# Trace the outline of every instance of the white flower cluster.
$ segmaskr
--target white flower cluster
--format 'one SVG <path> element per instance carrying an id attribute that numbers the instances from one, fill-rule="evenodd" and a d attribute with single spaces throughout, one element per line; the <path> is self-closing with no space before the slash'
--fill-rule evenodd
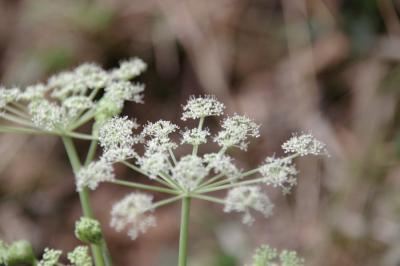
<path id="1" fill-rule="evenodd" d="M 244 212 L 244 216 L 242 218 L 243 223 L 251 225 L 254 221 L 254 219 L 250 212 L 251 209 L 261 212 L 266 218 L 272 215 L 272 211 L 274 206 L 267 195 L 262 193 L 260 187 L 256 186 L 240 186 L 242 187 L 237 187 L 230 190 L 225 200 L 225 205 L 224 212 L 231 212 L 233 211 L 238 212 Z"/>
<path id="2" fill-rule="evenodd" d="M 70 121 L 65 109 L 62 107 L 54 103 L 52 103 L 46 100 L 38 100 L 30 103 L 28 107 L 29 113 L 31 117 L 33 124 L 38 128 L 45 129 L 43 130 L 51 131 L 55 129 L 62 128 L 66 125 L 69 125 Z"/>
<path id="3" fill-rule="evenodd" d="M 259 170 L 260 174 L 264 177 L 264 181 L 267 185 L 271 185 L 275 187 L 281 187 L 284 194 L 290 193 L 292 187 L 296 185 L 297 181 L 296 176 L 298 172 L 295 167 L 291 159 L 289 158 L 283 158 L 267 157 L 264 165 L 260 166 Z"/>
<path id="4" fill-rule="evenodd" d="M 126 117 L 114 117 L 103 124 L 99 130 L 99 140 L 100 144 L 104 151 L 102 158 L 105 161 L 110 162 L 121 161 L 134 156 L 135 154 L 132 146 L 139 140 L 132 135 L 132 130 L 137 128 L 140 126 L 134 121 L 130 120 Z"/>
<path id="5" fill-rule="evenodd" d="M 37 265 L 40 266 L 56 266 L 62 253 L 62 251 L 48 248 L 45 248 L 44 253 L 41 260 L 39 261 Z"/>
<path id="6" fill-rule="evenodd" d="M 128 234 L 132 239 L 136 239 L 139 233 L 145 233 L 150 227 L 154 227 L 156 224 L 156 220 L 154 216 L 147 212 L 153 212 L 154 208 L 152 206 L 152 197 L 146 194 L 140 193 L 131 193 L 123 198 L 122 200 L 113 205 L 111 213 L 111 221 L 110 225 L 117 231 L 119 232 L 126 229 L 128 230 Z"/>
<path id="7" fill-rule="evenodd" d="M 181 145 L 182 144 L 198 145 L 203 144 L 207 142 L 207 137 L 210 136 L 210 132 L 206 129 L 203 130 L 198 128 L 195 128 L 191 129 L 187 129 L 181 133 L 182 135 Z"/>
<path id="8" fill-rule="evenodd" d="M 207 167 L 208 170 L 212 170 L 216 174 L 222 174 L 224 175 L 232 182 L 236 181 L 241 175 L 241 171 L 237 168 L 233 162 L 233 158 L 227 155 L 225 155 L 217 153 L 211 153 L 209 154 L 205 154 L 204 157 L 204 162 L 206 163 Z"/>
<path id="9" fill-rule="evenodd" d="M 282 146 L 285 151 L 292 153 L 285 158 L 267 157 L 264 163 L 257 168 L 244 172 L 236 166 L 232 157 L 227 154 L 231 148 L 237 147 L 243 150 L 247 149 L 250 138 L 255 138 L 259 136 L 259 125 L 247 117 L 236 114 L 230 117 L 223 119 L 220 131 L 213 136 L 213 140 L 220 146 L 219 152 L 199 154 L 198 145 L 207 143 L 208 139 L 211 134 L 209 130 L 203 126 L 206 117 L 222 115 L 224 106 L 211 96 L 195 98 L 191 97 L 183 109 L 182 119 L 199 119 L 199 125 L 194 128 L 188 128 L 181 132 L 181 144 L 191 144 L 193 148 L 190 154 L 176 158 L 174 153 L 178 146 L 173 135 L 180 127 L 168 121 L 149 122 L 144 126 L 140 135 L 134 137 L 131 129 L 137 129 L 137 125 L 126 118 L 114 118 L 105 123 L 101 129 L 99 135 L 100 143 L 104 150 L 103 158 L 107 158 L 110 151 L 114 152 L 122 148 L 129 150 L 133 161 L 131 168 L 168 187 L 163 189 L 171 190 L 177 194 L 195 197 L 208 192 L 230 189 L 225 200 L 205 196 L 203 199 L 225 204 L 224 212 L 244 212 L 242 221 L 247 224 L 251 224 L 254 220 L 251 211 L 258 211 L 268 218 L 272 213 L 273 205 L 267 195 L 263 193 L 260 186 L 245 186 L 251 184 L 264 184 L 281 188 L 284 194 L 288 194 L 297 183 L 296 177 L 297 171 L 293 162 L 294 158 L 308 154 L 326 154 L 326 146 L 309 135 L 295 136 Z M 155 223 L 154 217 L 145 213 L 153 210 L 152 198 L 144 194 L 134 194 L 128 196 L 114 206 L 112 213 L 112 226 L 119 231 L 129 227 L 131 237 L 135 238 L 139 232 L 144 232 Z M 132 145 L 143 142 L 144 150 L 141 155 L 134 152 Z M 242 183 L 242 179 L 258 173 L 260 177 Z M 111 163 L 116 160 L 103 160 Z M 121 156 L 117 158 L 129 158 Z"/>
<path id="10" fill-rule="evenodd" d="M 197 185 L 199 181 L 208 175 L 208 169 L 204 166 L 202 158 L 194 155 L 187 155 L 182 157 L 172 169 L 172 178 L 177 181 L 179 185 L 188 190 L 193 190 Z"/>
<path id="11" fill-rule="evenodd" d="M 216 100 L 214 96 L 207 95 L 203 97 L 191 97 L 187 103 L 183 108 L 182 120 L 193 119 L 197 119 L 206 117 L 211 116 L 218 116 L 222 115 L 225 107 L 223 104 Z"/>
<path id="12" fill-rule="evenodd" d="M 114 78 L 122 80 L 130 80 L 138 76 L 142 73 L 147 69 L 147 66 L 145 62 L 138 58 L 133 58 L 133 59 L 122 61 L 119 68 L 112 70 L 111 75 Z"/>
<path id="13" fill-rule="evenodd" d="M 8 104 L 14 101 L 16 101 L 20 93 L 20 89 L 16 88 L 7 89 L 3 87 L 0 87 L 0 110 L 6 106 Z"/>
<path id="14" fill-rule="evenodd" d="M 327 149 L 325 144 L 317 140 L 310 134 L 304 134 L 302 135 L 294 135 L 287 141 L 282 145 L 282 149 L 287 153 L 296 153 L 300 155 L 300 156 L 311 155 L 328 155 Z"/>
<path id="15" fill-rule="evenodd" d="M 73 251 L 68 253 L 67 257 L 72 266 L 92 266 L 93 264 L 91 256 L 90 256 L 88 247 L 84 246 L 77 246 Z M 45 248 L 44 253 L 41 260 L 36 264 L 34 265 L 41 266 L 54 266 L 61 265 L 59 262 L 60 258 L 62 254 L 62 251 L 48 248 Z"/>
<path id="16" fill-rule="evenodd" d="M 171 149 L 175 149 L 178 145 L 170 140 L 170 134 L 174 133 L 178 128 L 178 126 L 168 121 L 162 120 L 154 123 L 150 122 L 144 126 L 141 136 L 142 140 L 145 141 L 146 155 L 151 155 L 151 154 L 160 152 L 164 153 Z"/>
<path id="17" fill-rule="evenodd" d="M 28 114 L 31 119 L 34 127 L 42 130 L 49 131 L 59 130 L 60 131 L 75 129 L 76 122 L 79 126 L 79 118 L 84 117 L 86 122 L 92 118 L 101 121 L 107 120 L 111 117 L 119 114 L 125 101 L 132 101 L 138 103 L 143 103 L 143 98 L 144 84 L 132 84 L 130 80 L 141 74 L 146 68 L 146 64 L 137 57 L 131 60 L 122 62 L 118 68 L 108 71 L 93 63 L 86 63 L 78 67 L 71 71 L 62 72 L 53 76 L 44 84 L 38 84 L 26 87 L 23 91 L 18 88 L 7 89 L 0 86 L 0 108 L 9 111 L 6 107 L 13 102 L 20 102 L 28 105 Z M 101 89 L 105 90 L 102 96 L 98 101 L 94 100 Z M 11 111 L 11 115 L 19 114 Z M 18 121 L 16 118 L 10 121 Z M 6 119 L 10 117 L 2 116 Z"/>
<path id="18" fill-rule="evenodd" d="M 89 254 L 89 250 L 87 246 L 78 246 L 71 252 L 67 255 L 68 259 L 72 264 L 72 265 L 79 266 L 92 266 L 93 264 L 92 259 Z"/>
<path id="19" fill-rule="evenodd" d="M 81 168 L 76 175 L 76 183 L 77 191 L 81 191 L 83 188 L 87 187 L 93 190 L 98 187 L 99 183 L 109 181 L 113 181 L 115 177 L 112 164 L 111 164 L 101 160 L 97 161 L 94 161 L 85 167 Z"/>
<path id="20" fill-rule="evenodd" d="M 250 137 L 259 137 L 259 125 L 258 125 L 250 119 L 244 116 L 234 115 L 234 116 L 226 118 L 223 122 L 222 126 L 223 130 L 219 132 L 217 136 L 215 136 L 214 140 L 219 146 L 227 148 L 229 147 L 236 146 L 243 150 L 246 150 L 248 145 L 247 139 Z"/>

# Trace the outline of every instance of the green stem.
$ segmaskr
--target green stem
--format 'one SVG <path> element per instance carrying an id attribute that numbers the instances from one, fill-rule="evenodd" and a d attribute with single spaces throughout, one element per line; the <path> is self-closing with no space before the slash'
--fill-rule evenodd
<path id="1" fill-rule="evenodd" d="M 175 156 L 172 150 L 170 148 L 168 149 L 171 159 L 172 157 L 172 160 L 175 166 L 177 163 L 177 161 Z"/>
<path id="2" fill-rule="evenodd" d="M 180 194 L 180 192 L 171 189 L 155 186 L 142 184 L 140 183 L 133 182 L 121 180 L 115 180 L 109 182 L 115 184 L 139 189 L 148 190 L 152 191 L 159 192 L 176 195 Z"/>
<path id="3" fill-rule="evenodd" d="M 207 187 L 207 185 L 211 184 L 218 180 L 220 178 L 224 176 L 224 175 L 225 174 L 221 173 L 217 175 L 202 183 L 200 183 L 200 186 L 199 184 L 198 189 L 202 188 Z"/>
<path id="4" fill-rule="evenodd" d="M 5 106 L 5 110 L 9 111 L 9 112 L 22 118 L 25 119 L 29 120 L 30 118 L 27 114 L 13 107 L 9 106 Z"/>
<path id="5" fill-rule="evenodd" d="M 72 137 L 80 139 L 88 140 L 92 140 L 94 139 L 92 136 L 85 134 L 74 132 L 67 132 L 53 131 L 49 131 L 39 130 L 34 128 L 28 127 L 24 127 L 4 126 L 0 126 L 0 132 L 7 133 L 21 133 L 25 134 L 42 135 L 58 135 L 68 137 Z"/>
<path id="6" fill-rule="evenodd" d="M 259 178 L 238 182 L 230 184 L 213 187 L 206 187 L 202 189 L 197 190 L 196 193 L 205 193 L 222 190 L 240 186 L 254 184 L 264 182 L 265 178 L 263 177 Z"/>
<path id="7" fill-rule="evenodd" d="M 205 119 L 205 117 L 201 117 L 199 121 L 198 130 L 201 130 L 203 126 Z M 197 155 L 198 150 L 198 146 L 200 145 L 193 145 L 192 155 Z"/>
<path id="8" fill-rule="evenodd" d="M 174 197 L 173 197 L 163 200 L 159 201 L 155 203 L 151 206 L 151 209 L 155 209 L 160 207 L 174 202 L 184 197 L 183 195 L 178 195 Z"/>
<path id="9" fill-rule="evenodd" d="M 189 220 L 190 210 L 191 198 L 187 196 L 182 199 L 181 220 L 180 230 L 179 251 L 179 257 L 178 261 L 179 261 L 178 265 L 181 266 L 186 266 L 187 264 L 187 256 L 188 238 Z"/>
<path id="10" fill-rule="evenodd" d="M 81 164 L 79 158 L 72 140 L 70 137 L 62 137 L 63 142 L 74 173 L 77 173 L 81 167 Z M 93 218 L 93 213 L 90 204 L 88 188 L 84 188 L 79 192 L 79 196 L 84 216 L 86 217 Z M 105 266 L 104 260 L 102 254 L 101 245 L 91 245 L 93 255 L 96 266 Z"/>
<path id="11" fill-rule="evenodd" d="M 126 161 L 121 161 L 121 163 L 125 165 L 129 168 L 147 177 L 148 177 L 147 173 L 143 171 L 139 168 L 132 164 Z M 156 177 L 154 180 L 165 185 L 165 186 L 169 187 L 173 189 L 175 189 L 175 186 L 174 186 L 169 183 L 165 181 L 160 177 Z"/>
<path id="12" fill-rule="evenodd" d="M 104 261 L 106 266 L 111 266 L 112 264 L 111 256 L 106 242 L 104 237 L 103 236 L 101 243 L 100 241 L 100 245 L 103 256 Z M 85 166 L 86 166 L 92 161 L 95 156 L 97 147 L 97 140 L 92 140 L 85 160 Z M 94 125 L 92 130 L 92 134 L 97 138 L 97 130 Z"/>
<path id="13" fill-rule="evenodd" d="M 215 203 L 221 204 L 225 204 L 225 201 L 222 199 L 210 196 L 199 194 L 191 194 L 191 197 L 204 200 L 209 201 Z"/>

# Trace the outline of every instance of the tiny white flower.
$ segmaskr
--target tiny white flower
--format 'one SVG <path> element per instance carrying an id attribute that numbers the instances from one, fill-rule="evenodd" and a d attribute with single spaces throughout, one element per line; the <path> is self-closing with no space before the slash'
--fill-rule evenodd
<path id="1" fill-rule="evenodd" d="M 35 84 L 37 85 L 32 85 L 25 88 L 25 90 L 20 93 L 18 97 L 18 100 L 30 101 L 34 100 L 43 99 L 45 95 L 45 94 L 49 89 L 46 85 L 42 84 Z"/>
<path id="2" fill-rule="evenodd" d="M 161 172 L 168 172 L 169 168 L 168 155 L 164 153 L 160 152 L 156 152 L 154 153 L 150 153 L 138 158 L 138 163 L 143 171 L 148 174 L 148 177 L 152 179 L 156 178 Z"/>
<path id="3" fill-rule="evenodd" d="M 185 131 L 181 132 L 182 135 L 181 144 L 183 144 L 198 145 L 203 144 L 207 142 L 207 138 L 210 134 L 209 130 L 207 129 L 202 129 L 194 128 L 192 129 L 186 129 Z"/>
<path id="4" fill-rule="evenodd" d="M 101 160 L 110 163 L 114 163 L 123 161 L 134 157 L 137 155 L 133 148 L 131 147 L 126 147 L 122 146 L 120 147 L 116 147 L 109 149 L 105 149 L 101 157 Z"/>
<path id="5" fill-rule="evenodd" d="M 111 181 L 115 178 L 113 169 L 112 165 L 106 162 L 102 161 L 94 161 L 85 167 L 81 168 L 76 175 L 76 181 L 77 191 L 81 191 L 85 186 L 93 190 L 96 189 L 101 182 Z"/>
<path id="6" fill-rule="evenodd" d="M 145 125 L 141 134 L 141 138 L 145 141 L 145 154 L 159 153 L 163 153 L 168 152 L 169 149 L 174 149 L 178 146 L 170 139 L 169 135 L 177 130 L 178 126 L 168 121 L 161 120 L 154 123 L 150 122 Z"/>
<path id="7" fill-rule="evenodd" d="M 104 97 L 109 98 L 114 101 L 119 102 L 121 106 L 122 105 L 124 100 L 125 101 L 132 101 L 138 103 L 143 103 L 143 97 L 142 92 L 143 92 L 145 88 L 143 84 L 132 84 L 131 82 L 125 81 L 113 81 L 108 84 L 105 88 L 106 93 Z"/>
<path id="8" fill-rule="evenodd" d="M 291 138 L 282 145 L 282 149 L 287 153 L 296 153 L 300 155 L 300 156 L 311 155 L 328 155 L 328 152 L 325 144 L 321 142 L 316 139 L 310 134 L 306 134 L 300 135 L 294 134 Z"/>
<path id="9" fill-rule="evenodd" d="M 120 62 L 120 64 L 119 68 L 112 70 L 111 75 L 113 78 L 121 80 L 130 80 L 138 76 L 142 73 L 147 69 L 147 66 L 145 62 L 140 59 L 135 57 L 129 60 L 123 61 Z"/>
<path id="10" fill-rule="evenodd" d="M 97 64 L 91 63 L 84 63 L 75 69 L 74 72 L 81 78 L 83 83 L 89 88 L 93 89 L 104 88 L 106 85 L 110 80 L 109 74 L 99 66 Z"/>
<path id="11" fill-rule="evenodd" d="M 153 197 L 149 195 L 142 193 L 131 193 L 123 198 L 122 200 L 113 205 L 111 213 L 111 220 L 110 225 L 118 232 L 124 230 L 128 230 L 128 234 L 132 240 L 136 239 L 139 233 L 145 233 L 150 227 L 154 227 L 156 225 L 156 221 L 154 216 L 147 213 L 155 211 L 152 205 Z"/>
<path id="12" fill-rule="evenodd" d="M 255 221 L 251 214 L 249 210 L 253 209 L 262 213 L 266 218 L 272 215 L 273 205 L 267 195 L 262 193 L 260 187 L 256 186 L 241 186 L 229 190 L 228 194 L 225 200 L 225 205 L 224 212 L 231 212 L 233 211 L 238 212 L 244 212 L 244 216 L 242 218 L 243 223 L 251 225 Z"/>
<path id="13" fill-rule="evenodd" d="M 6 105 L 12 102 L 17 100 L 21 92 L 19 88 L 15 88 L 7 89 L 3 87 L 0 86 L 0 109 L 4 108 Z"/>
<path id="14" fill-rule="evenodd" d="M 66 128 L 71 122 L 70 117 L 68 117 L 66 110 L 62 107 L 54 103 L 52 103 L 46 100 L 38 100 L 30 103 L 28 107 L 28 111 L 31 116 L 31 119 L 33 123 L 37 128 L 49 131 L 52 131 L 57 128 Z"/>
<path id="15" fill-rule="evenodd" d="M 227 155 L 216 153 L 212 153 L 208 154 L 204 154 L 204 161 L 207 165 L 207 169 L 211 170 L 212 168 L 214 172 L 216 174 L 224 174 L 232 182 L 239 178 L 241 173 L 238 169 L 233 163 L 233 158 Z"/>
<path id="16" fill-rule="evenodd" d="M 199 157 L 194 155 L 187 155 L 182 157 L 175 166 L 172 170 L 172 178 L 178 182 L 181 186 L 188 190 L 193 190 L 201 179 L 208 175 L 208 171 L 203 164 L 203 160 Z"/>
<path id="17" fill-rule="evenodd" d="M 191 97 L 183 108 L 182 120 L 192 119 L 196 119 L 211 116 L 218 116 L 222 115 L 225 107 L 221 102 L 217 101 L 214 96 L 207 95 L 202 97 Z"/>
<path id="18" fill-rule="evenodd" d="M 51 97 L 62 101 L 69 97 L 74 96 L 81 95 L 85 95 L 88 90 L 88 86 L 85 83 L 82 77 L 74 73 L 68 72 L 63 72 L 49 79 L 48 85 L 52 90 Z"/>
<path id="19" fill-rule="evenodd" d="M 106 151 L 114 149 L 127 148 L 131 148 L 133 144 L 135 144 L 137 140 L 132 134 L 132 130 L 138 128 L 139 125 L 134 121 L 130 120 L 126 117 L 116 117 L 109 120 L 102 125 L 99 130 L 99 141 L 102 148 Z"/>
<path id="20" fill-rule="evenodd" d="M 62 103 L 64 107 L 68 109 L 68 112 L 71 117 L 75 117 L 79 115 L 82 111 L 84 111 L 93 107 L 94 105 L 92 101 L 89 97 L 83 96 L 73 96 L 68 98 Z"/>
<path id="21" fill-rule="evenodd" d="M 283 158 L 267 157 L 264 165 L 260 166 L 259 170 L 260 174 L 264 177 L 264 181 L 267 185 L 271 185 L 275 187 L 281 187 L 284 194 L 288 194 L 291 190 L 291 188 L 297 184 L 296 176 L 298 172 L 293 164 L 291 159 Z"/>
<path id="22" fill-rule="evenodd" d="M 41 260 L 39 261 L 37 265 L 40 266 L 55 266 L 58 264 L 60 256 L 62 255 L 62 251 L 48 248 L 45 248 L 44 253 Z"/>
<path id="23" fill-rule="evenodd" d="M 253 121 L 245 116 L 236 115 L 226 118 L 223 122 L 222 126 L 223 130 L 218 133 L 214 140 L 219 146 L 227 148 L 227 147 L 236 146 L 243 150 L 246 150 L 248 145 L 247 139 L 250 137 L 259 137 L 259 126 Z"/>
<path id="24" fill-rule="evenodd" d="M 86 246 L 77 246 L 72 252 L 68 253 L 67 257 L 70 262 L 72 265 L 79 266 L 92 266 L 93 264 L 92 259 L 89 253 L 89 248 Z"/>
<path id="25" fill-rule="evenodd" d="M 169 121 L 161 120 L 160 120 L 156 122 L 148 122 L 144 127 L 142 133 L 141 132 L 142 137 L 162 137 L 167 136 L 172 133 L 176 131 L 179 127 Z"/>

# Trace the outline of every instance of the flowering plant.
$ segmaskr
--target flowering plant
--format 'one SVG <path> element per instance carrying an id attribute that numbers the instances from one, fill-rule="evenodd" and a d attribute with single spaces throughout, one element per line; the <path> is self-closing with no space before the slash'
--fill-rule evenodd
<path id="1" fill-rule="evenodd" d="M 7 122 L 0 126 L 0 132 L 19 133 L 42 135 L 56 135 L 62 139 L 72 167 L 74 172 L 78 172 L 82 165 L 88 165 L 93 159 L 96 152 L 99 126 L 105 121 L 121 112 L 125 102 L 130 101 L 142 104 L 144 85 L 139 83 L 132 83 L 131 81 L 145 71 L 147 66 L 143 61 L 137 58 L 133 59 L 121 62 L 119 67 L 108 71 L 92 63 L 86 63 L 70 71 L 62 72 L 51 77 L 46 83 L 29 86 L 24 89 L 16 87 L 8 88 L 0 87 L 0 117 Z M 111 261 L 104 238 L 98 243 L 92 244 L 92 253 L 96 265 L 111 265 Z M 84 216 L 93 218 L 88 189 L 80 186 L 79 195 Z M 83 139 L 91 142 L 85 159 L 82 163 L 76 151 L 73 139 Z M 81 133 L 80 129 L 84 125 L 92 122 L 92 129 L 90 134 Z"/>
<path id="2" fill-rule="evenodd" d="M 191 97 L 183 107 L 182 120 L 199 120 L 196 128 L 185 128 L 180 131 L 178 126 L 168 121 L 147 122 L 141 129 L 137 121 L 124 116 L 119 116 L 125 101 L 142 102 L 143 85 L 133 84 L 128 81 L 145 70 L 146 65 L 138 59 L 121 63 L 119 68 L 108 72 L 92 64 L 85 64 L 70 72 L 62 73 L 50 79 L 48 84 L 29 87 L 24 91 L 17 89 L 0 89 L 0 107 L 4 110 L 2 118 L 20 124 L 21 127 L 0 126 L 2 131 L 60 135 L 63 140 L 76 177 L 76 187 L 81 199 L 82 206 L 85 217 L 77 223 L 76 232 L 77 237 L 87 244 L 91 244 L 95 265 L 112 265 L 98 222 L 94 220 L 90 209 L 88 189 L 94 190 L 103 182 L 144 190 L 169 194 L 170 198 L 154 202 L 151 195 L 140 192 L 131 192 L 112 207 L 110 225 L 118 231 L 126 231 L 131 239 L 136 239 L 140 235 L 156 225 L 155 209 L 180 200 L 182 206 L 179 247 L 179 266 L 185 266 L 187 262 L 189 219 L 192 200 L 204 200 L 223 205 L 224 212 L 242 212 L 242 222 L 251 225 L 254 221 L 253 212 L 259 212 L 266 217 L 272 215 L 274 205 L 263 191 L 263 184 L 282 189 L 283 194 L 288 194 L 297 183 L 294 159 L 308 155 L 327 155 L 326 146 L 309 134 L 294 135 L 281 146 L 287 156 L 283 157 L 268 156 L 263 163 L 250 170 L 244 170 L 235 165 L 234 158 L 228 154 L 234 149 L 246 150 L 251 139 L 259 137 L 259 125 L 249 118 L 238 114 L 225 117 L 221 123 L 219 132 L 213 134 L 205 125 L 209 118 L 222 116 L 225 106 L 212 96 Z M 113 167 L 117 162 L 154 181 L 152 185 L 115 178 Z M 71 138 L 79 138 L 92 140 L 85 163 L 82 167 Z M 201 146 L 211 140 L 219 147 L 214 153 L 202 153 Z M 94 119 L 91 136 L 78 132 L 79 127 Z M 178 158 L 177 150 L 187 144 L 192 147 L 191 152 Z M 102 153 L 98 160 L 94 160 L 97 143 L 102 147 Z M 211 193 L 226 190 L 227 194 L 225 198 L 217 197 Z M 173 134 L 180 134 L 180 142 L 174 141 Z M 102 89 L 103 95 L 96 101 L 96 96 Z M 143 152 L 139 153 L 136 146 L 143 146 Z M 297 264 L 281 264 L 284 265 L 303 265 L 300 259 Z M 88 251 L 80 249 L 76 253 L 82 254 Z M 278 256 L 269 255 L 271 262 Z M 54 251 L 48 250 L 57 260 Z M 27 103 L 27 107 L 21 105 L 20 101 Z M 267 249 L 266 254 L 275 253 Z"/>

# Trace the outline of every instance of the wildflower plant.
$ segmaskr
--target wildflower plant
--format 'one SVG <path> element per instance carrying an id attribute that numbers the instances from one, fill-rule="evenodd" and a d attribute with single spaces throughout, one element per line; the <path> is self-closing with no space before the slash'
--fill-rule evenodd
<path id="1" fill-rule="evenodd" d="M 140 126 L 136 120 L 120 115 L 126 100 L 142 104 L 144 85 L 131 82 L 146 69 L 146 64 L 138 58 L 122 62 L 118 68 L 107 71 L 94 64 L 84 64 L 70 71 L 60 73 L 50 78 L 46 83 L 29 86 L 23 90 L 19 88 L 0 88 L 0 118 L 10 123 L 0 125 L 0 132 L 8 132 L 59 136 L 63 142 L 74 173 L 84 216 L 76 223 L 75 236 L 93 249 L 90 257 L 87 245 L 78 247 L 66 256 L 73 266 L 108 266 L 112 263 L 99 222 L 94 219 L 89 199 L 89 190 L 94 190 L 103 182 L 137 189 L 168 194 L 169 198 L 155 202 L 152 195 L 141 192 L 133 191 L 112 206 L 110 226 L 119 232 L 125 231 L 132 240 L 157 225 L 155 210 L 168 204 L 181 201 L 181 213 L 178 266 L 186 266 L 190 210 L 192 200 L 203 200 L 222 205 L 224 212 L 242 213 L 242 223 L 250 225 L 255 221 L 254 213 L 258 212 L 267 218 L 272 215 L 274 205 L 264 190 L 265 185 L 281 189 L 283 194 L 289 194 L 297 183 L 297 170 L 294 164 L 296 158 L 309 155 L 328 155 L 325 145 L 310 134 L 295 134 L 281 146 L 287 156 L 281 157 L 270 156 L 253 169 L 245 170 L 238 167 L 230 153 L 236 149 L 246 151 L 250 141 L 260 136 L 259 125 L 246 116 L 235 114 L 221 118 L 220 129 L 215 135 L 206 127 L 207 120 L 223 116 L 225 106 L 213 96 L 191 97 L 183 107 L 181 119 L 198 121 L 195 128 L 181 128 L 169 121 L 161 120 Z M 150 180 L 152 184 L 117 179 L 113 169 L 115 164 L 122 164 Z M 35 260 L 32 265 L 50 266 L 60 265 L 61 250 L 46 249 L 41 260 Z M 77 154 L 73 138 L 91 141 L 85 160 L 81 161 Z M 9 255 L 11 248 L 0 241 L 0 264 L 10 265 Z M 300 266 L 303 264 L 285 263 L 294 259 L 293 254 L 280 253 L 281 266 Z M 200 147 L 211 141 L 217 148 L 214 152 L 204 153 Z M 180 147 L 191 145 L 191 152 L 177 157 Z M 27 249 L 13 248 L 18 251 L 24 250 L 27 259 L 32 260 L 32 250 Z M 91 124 L 91 134 L 83 133 L 81 129 L 84 124 Z M 227 191 L 224 198 L 216 197 L 213 193 L 219 191 Z M 95 159 L 98 144 L 102 149 L 101 156 Z M 274 254 L 274 260 L 278 255 L 267 250 L 263 253 Z"/>
<path id="2" fill-rule="evenodd" d="M 88 218 L 94 218 L 90 204 L 88 188 L 94 189 L 97 184 L 91 181 L 91 174 L 101 172 L 102 181 L 112 180 L 112 168 L 108 167 L 103 164 L 91 164 L 96 152 L 99 127 L 106 121 L 115 116 L 120 114 L 126 101 L 142 103 L 143 97 L 144 85 L 132 81 L 146 70 L 146 65 L 139 57 L 120 62 L 119 67 L 107 71 L 94 63 L 85 63 L 72 70 L 59 73 L 49 78 L 47 82 L 29 86 L 23 89 L 18 87 L 5 88 L 0 86 L 0 119 L 4 122 L 0 126 L 0 132 L 20 133 L 42 135 L 56 135 L 62 139 L 72 167 L 75 174 L 79 172 L 79 181 L 77 187 L 84 215 Z M 92 243 L 92 251 L 96 265 L 111 265 L 111 261 L 103 238 L 98 243 Z M 73 139 L 90 140 L 90 144 L 85 161 L 81 161 L 77 154 Z M 91 132 L 87 134 L 82 132 L 81 128 L 87 124 L 91 125 Z M 75 255 L 70 256 L 78 264 L 77 254 L 82 254 L 82 250 L 78 250 Z M 111 145 L 114 150 L 108 155 L 112 157 L 117 147 Z M 82 165 L 87 166 L 84 171 L 79 171 Z"/>
<path id="3" fill-rule="evenodd" d="M 115 117 L 105 122 L 99 129 L 99 142 L 104 151 L 101 157 L 77 173 L 77 184 L 84 184 L 90 188 L 96 188 L 100 182 L 107 182 L 138 189 L 171 194 L 170 198 L 154 202 L 153 196 L 140 192 L 132 192 L 114 205 L 111 211 L 111 226 L 118 231 L 126 231 L 132 240 L 156 225 L 155 209 L 180 200 L 182 205 L 179 250 L 179 266 L 185 266 L 187 262 L 189 216 L 192 199 L 204 200 L 223 205 L 223 211 L 242 213 L 242 222 L 251 225 L 254 221 L 254 212 L 260 212 L 265 218 L 272 215 L 274 205 L 264 191 L 263 187 L 268 185 L 282 189 L 283 194 L 288 194 L 297 182 L 296 176 L 297 172 L 294 163 L 295 158 L 308 155 L 327 155 L 326 146 L 309 134 L 294 135 L 281 146 L 288 156 L 282 157 L 267 157 L 263 163 L 253 169 L 243 170 L 236 166 L 234 158 L 228 153 L 235 149 L 246 150 L 251 139 L 259 137 L 259 126 L 248 117 L 237 114 L 223 118 L 220 131 L 213 136 L 205 126 L 206 118 L 223 116 L 224 105 L 213 96 L 191 97 L 183 108 L 182 121 L 190 119 L 198 120 L 198 126 L 194 128 L 186 128 L 180 131 L 178 126 L 168 121 L 147 122 L 140 131 L 136 121 L 123 117 Z M 111 172 L 112 164 L 120 163 L 153 181 L 153 185 L 117 179 Z M 214 153 L 201 153 L 200 146 L 210 141 L 214 142 L 218 148 Z M 177 158 L 177 150 L 184 145 L 192 145 L 192 151 Z M 225 198 L 217 198 L 211 193 L 223 190 L 228 191 Z M 173 134 L 180 134 L 180 142 L 175 142 Z M 138 145 L 143 146 L 143 152 L 139 153 Z"/>

